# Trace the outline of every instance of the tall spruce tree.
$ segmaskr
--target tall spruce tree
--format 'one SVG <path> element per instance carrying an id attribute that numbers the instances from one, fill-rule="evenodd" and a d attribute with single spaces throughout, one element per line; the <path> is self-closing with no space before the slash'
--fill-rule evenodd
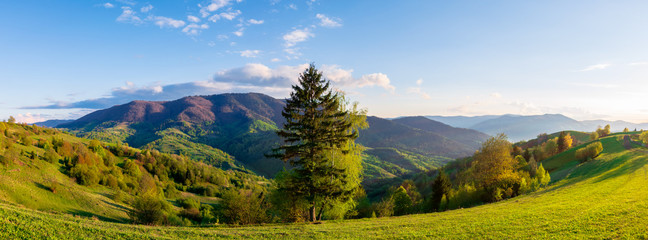
<path id="1" fill-rule="evenodd" d="M 335 158 L 330 157 L 331 150 L 343 156 L 350 153 L 343 147 L 358 137 L 358 132 L 354 128 L 349 112 L 344 107 L 339 94 L 329 91 L 329 81 L 322 78 L 322 74 L 312 64 L 300 75 L 298 84 L 292 86 L 293 90 L 282 113 L 287 122 L 277 133 L 284 141 L 284 145 L 274 149 L 272 156 L 279 158 L 293 166 L 292 174 L 286 174 L 285 183 L 278 184 L 280 192 L 284 192 L 303 199 L 307 202 L 309 221 L 315 221 L 322 215 L 317 213 L 317 207 L 323 208 L 324 204 L 316 204 L 329 199 L 334 199 L 350 195 L 353 190 L 348 188 L 349 174 L 340 164 L 336 165 Z"/>

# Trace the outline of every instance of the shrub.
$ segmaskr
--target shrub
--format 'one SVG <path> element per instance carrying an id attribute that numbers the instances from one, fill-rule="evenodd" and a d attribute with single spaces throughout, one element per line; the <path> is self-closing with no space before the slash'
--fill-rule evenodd
<path id="1" fill-rule="evenodd" d="M 239 191 L 229 191 L 224 194 L 222 201 L 224 211 L 223 212 L 224 215 L 230 223 L 237 224 L 252 224 L 261 223 L 267 221 L 267 216 L 265 210 L 267 207 L 264 201 L 263 194 L 256 194 L 250 190 L 241 190 Z"/>
<path id="2" fill-rule="evenodd" d="M 585 147 L 578 149 L 575 153 L 575 157 L 583 162 L 596 158 L 603 150 L 603 146 L 600 142 L 596 142 L 591 144 L 590 144 Z"/>
<path id="3" fill-rule="evenodd" d="M 134 222 L 136 223 L 152 225 L 159 225 L 163 223 L 165 219 L 166 214 L 166 210 L 168 209 L 166 202 L 151 192 L 149 192 L 137 197 L 136 197 L 132 205 L 132 209 L 129 213 L 129 215 Z"/>
<path id="4" fill-rule="evenodd" d="M 95 166 L 89 167 L 88 165 L 84 164 L 79 164 L 71 168 L 70 173 L 70 177 L 75 178 L 76 178 L 77 183 L 88 186 L 94 185 L 98 183 L 99 179 L 98 175 L 98 171 Z"/>

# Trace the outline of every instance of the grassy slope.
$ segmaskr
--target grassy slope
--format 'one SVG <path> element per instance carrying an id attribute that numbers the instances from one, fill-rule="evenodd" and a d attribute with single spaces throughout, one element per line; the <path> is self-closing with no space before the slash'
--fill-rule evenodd
<path id="1" fill-rule="evenodd" d="M 120 203 L 115 202 L 109 198 L 111 191 L 101 186 L 90 188 L 77 184 L 67 176 L 61 173 L 62 164 L 58 163 L 52 164 L 39 160 L 32 160 L 23 155 L 19 160 L 7 166 L 0 166 L 0 201 L 6 201 L 20 204 L 26 207 L 46 211 L 66 213 L 85 216 L 96 216 L 101 219 L 109 221 L 128 221 L 127 213 L 128 207 Z M 27 152 L 33 151 L 42 157 L 44 150 L 33 146 L 26 146 L 19 144 L 13 144 L 15 148 Z M 86 142 L 89 140 L 76 138 L 65 134 L 55 134 L 56 137 L 72 142 Z M 35 140 L 41 138 L 49 139 L 52 135 L 43 135 L 30 137 Z M 56 183 L 56 194 L 49 190 L 53 182 Z"/>
<path id="2" fill-rule="evenodd" d="M 95 238 L 99 236 L 109 238 L 211 238 L 215 237 L 280 238 L 387 238 L 462 238 L 466 239 L 481 238 L 535 238 L 542 239 L 551 237 L 570 238 L 648 238 L 648 185 L 645 180 L 648 176 L 648 150 L 643 148 L 624 149 L 614 136 L 602 139 L 605 151 L 596 159 L 573 168 L 568 175 L 548 188 L 532 194 L 493 204 L 438 213 L 376 219 L 349 220 L 315 225 L 301 224 L 236 227 L 187 228 L 138 226 L 110 223 L 61 215 L 46 214 L 0 203 L 0 239 L 8 236 L 64 238 Z"/>

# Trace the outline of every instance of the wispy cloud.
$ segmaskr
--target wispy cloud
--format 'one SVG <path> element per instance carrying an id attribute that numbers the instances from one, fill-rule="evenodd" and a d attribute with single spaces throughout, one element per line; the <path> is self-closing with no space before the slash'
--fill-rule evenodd
<path id="1" fill-rule="evenodd" d="M 249 19 L 248 22 L 250 24 L 258 25 L 259 24 L 263 24 L 264 22 L 264 20 Z"/>
<path id="2" fill-rule="evenodd" d="M 630 63 L 627 65 L 632 66 L 643 66 L 648 65 L 648 62 L 632 62 L 634 63 Z"/>
<path id="3" fill-rule="evenodd" d="M 187 18 L 188 21 L 191 22 L 197 23 L 201 21 L 200 18 L 196 17 L 197 16 L 188 15 Z"/>
<path id="4" fill-rule="evenodd" d="M 183 28 L 182 32 L 186 33 L 188 35 L 198 35 L 201 31 L 202 30 L 210 28 L 208 24 L 200 24 L 192 23 Z"/>
<path id="5" fill-rule="evenodd" d="M 178 28 L 183 27 L 186 23 L 182 20 L 177 20 L 172 18 L 159 16 L 154 16 L 156 17 L 152 17 L 154 21 L 154 24 L 160 27 L 161 28 L 169 27 L 172 28 Z"/>
<path id="6" fill-rule="evenodd" d="M 245 28 L 239 28 L 237 31 L 233 32 L 233 34 L 239 37 L 243 36 L 243 35 Z"/>
<path id="7" fill-rule="evenodd" d="M 259 50 L 243 50 L 245 51 L 240 51 L 240 56 L 250 58 L 257 58 L 261 51 Z"/>
<path id="8" fill-rule="evenodd" d="M 140 24 L 143 22 L 135 13 L 131 8 L 132 7 L 124 6 L 120 9 L 122 9 L 122 14 L 116 19 L 118 22 L 131 23 L 136 24 Z"/>
<path id="9" fill-rule="evenodd" d="M 113 8 L 114 6 L 114 5 L 108 2 L 107 2 L 103 4 L 103 7 L 108 8 Z"/>
<path id="10" fill-rule="evenodd" d="M 140 9 L 141 12 L 144 13 L 148 13 L 150 11 L 154 8 L 151 4 L 149 4 L 145 6 Z"/>
<path id="11" fill-rule="evenodd" d="M 323 27 L 330 27 L 328 28 L 340 27 L 342 26 L 341 21 L 341 19 L 337 18 L 331 18 L 323 14 L 316 14 L 316 16 L 320 21 L 319 25 Z"/>
<path id="12" fill-rule="evenodd" d="M 594 65 L 588 66 L 583 69 L 579 70 L 579 72 L 583 72 L 597 70 L 602 70 L 607 68 L 611 66 L 611 64 L 596 64 Z"/>
<path id="13" fill-rule="evenodd" d="M 413 87 L 409 88 L 407 92 L 411 94 L 416 94 L 420 96 L 421 98 L 426 99 L 431 99 L 431 96 L 422 90 L 421 86 L 423 82 L 423 79 L 418 79 L 416 82 L 417 87 Z"/>

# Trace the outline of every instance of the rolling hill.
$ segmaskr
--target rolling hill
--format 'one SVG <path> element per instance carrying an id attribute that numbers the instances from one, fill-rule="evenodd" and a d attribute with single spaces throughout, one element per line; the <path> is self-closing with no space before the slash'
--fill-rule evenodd
<path id="1" fill-rule="evenodd" d="M 268 159 L 264 155 L 281 142 L 274 132 L 282 125 L 284 120 L 281 114 L 285 102 L 256 92 L 246 94 L 225 94 L 205 96 L 194 96 L 165 102 L 136 101 L 91 113 L 75 121 L 58 125 L 80 137 L 94 138 L 110 142 L 123 142 L 135 147 L 156 149 L 163 152 L 187 155 L 210 164 L 226 168 L 244 167 L 264 176 L 272 177 L 281 169 L 291 167 L 276 159 Z M 362 131 L 357 142 L 369 148 L 364 158 L 367 164 L 366 173 L 367 178 L 387 178 L 440 166 L 455 158 L 471 155 L 487 135 L 471 130 L 454 128 L 441 123 L 420 117 L 415 121 L 410 121 L 406 118 L 393 121 L 376 117 L 368 117 L 369 128 Z"/>
<path id="2" fill-rule="evenodd" d="M 0 239 L 15 236 L 26 238 L 95 238 L 99 236 L 106 238 L 159 239 L 248 238 L 315 239 L 355 239 L 360 237 L 368 239 L 387 238 L 393 239 L 406 238 L 436 238 L 440 239 L 511 238 L 545 239 L 550 238 L 597 238 L 612 239 L 629 238 L 640 239 L 647 238 L 648 212 L 648 186 L 644 183 L 648 175 L 648 149 L 637 145 L 626 148 L 619 139 L 622 133 L 601 139 L 604 147 L 603 153 L 595 159 L 584 163 L 575 162 L 571 154 L 582 145 L 543 161 L 552 171 L 553 184 L 544 190 L 492 204 L 443 212 L 396 217 L 322 222 L 322 224 L 276 224 L 241 227 L 236 226 L 192 227 L 154 227 L 120 224 L 26 209 L 9 203 L 0 203 Z"/>

